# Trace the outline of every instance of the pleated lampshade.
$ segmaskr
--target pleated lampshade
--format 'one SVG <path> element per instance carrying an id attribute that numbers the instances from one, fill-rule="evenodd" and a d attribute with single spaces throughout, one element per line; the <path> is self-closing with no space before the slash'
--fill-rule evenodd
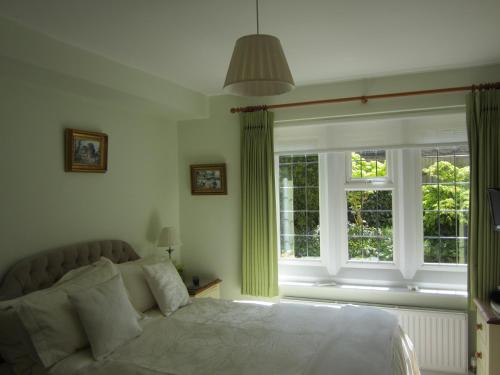
<path id="1" fill-rule="evenodd" d="M 271 35 L 261 34 L 253 34 L 240 37 L 236 42 L 232 56 L 224 85 L 224 89 L 232 94 L 244 96 L 267 96 L 283 94 L 293 89 L 295 84 L 279 39 Z"/>

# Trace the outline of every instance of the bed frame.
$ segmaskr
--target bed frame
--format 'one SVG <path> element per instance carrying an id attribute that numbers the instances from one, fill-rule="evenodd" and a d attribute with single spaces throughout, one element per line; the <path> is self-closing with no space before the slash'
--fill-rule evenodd
<path id="1" fill-rule="evenodd" d="M 133 248 L 126 242 L 119 240 L 101 240 L 70 245 L 41 252 L 26 258 L 13 265 L 6 273 L 0 286 L 0 301 L 15 298 L 42 289 L 48 288 L 58 281 L 63 275 L 69 271 L 95 262 L 102 257 L 108 258 L 115 263 L 122 263 L 138 259 L 140 258 Z"/>

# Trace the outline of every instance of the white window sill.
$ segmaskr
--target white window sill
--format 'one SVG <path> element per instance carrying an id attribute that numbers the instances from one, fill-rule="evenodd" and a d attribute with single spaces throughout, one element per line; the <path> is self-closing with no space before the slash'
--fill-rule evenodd
<path id="1" fill-rule="evenodd" d="M 353 268 L 374 269 L 399 269 L 395 262 L 385 261 L 373 262 L 367 261 L 349 260 L 344 262 L 343 261 L 342 267 L 347 268 Z"/>
<path id="2" fill-rule="evenodd" d="M 325 266 L 320 258 L 314 259 L 298 258 L 294 258 L 296 259 L 279 259 L 278 262 L 279 265 L 283 265 L 302 266 Z"/>
<path id="3" fill-rule="evenodd" d="M 383 269 L 400 269 L 395 262 L 387 261 L 374 262 L 366 261 L 348 260 L 342 262 L 342 267 L 347 268 Z M 467 264 L 456 264 L 441 263 L 437 264 L 429 263 L 425 263 L 416 268 L 420 271 L 457 272 L 467 272 Z M 278 265 L 306 266 L 326 266 L 321 258 L 278 258 Z"/>
<path id="4" fill-rule="evenodd" d="M 334 282 L 302 281 L 280 281 L 278 285 L 283 286 L 301 287 L 320 288 L 350 289 L 369 291 L 393 293 L 403 293 L 416 294 L 440 296 L 452 296 L 466 299 L 468 295 L 467 290 L 447 289 L 416 288 L 416 290 L 412 290 L 406 287 L 400 286 L 371 286 L 363 285 L 341 284 L 337 284 Z"/>
<path id="5" fill-rule="evenodd" d="M 419 267 L 418 270 L 425 271 L 451 272 L 461 272 L 466 273 L 467 271 L 467 265 L 465 264 L 459 264 L 455 265 L 440 263 L 442 264 L 437 264 L 425 263 Z"/>

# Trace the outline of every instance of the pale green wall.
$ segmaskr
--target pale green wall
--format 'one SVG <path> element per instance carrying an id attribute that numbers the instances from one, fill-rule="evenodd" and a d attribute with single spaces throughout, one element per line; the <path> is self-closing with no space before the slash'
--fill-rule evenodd
<path id="1" fill-rule="evenodd" d="M 178 227 L 178 190 L 177 129 L 176 122 L 145 115 L 136 110 L 128 110 L 63 91 L 26 83 L 0 74 L 0 277 L 12 263 L 26 256 L 55 246 L 96 239 L 122 239 L 128 241 L 141 253 L 153 248 L 160 226 L 168 224 Z M 106 174 L 64 173 L 63 129 L 69 127 L 106 132 L 109 137 L 109 168 Z"/>
<path id="2" fill-rule="evenodd" d="M 208 100 L 206 96 L 161 78 L 119 63 L 82 49 L 55 39 L 47 35 L 31 29 L 11 19 L 0 17 L 0 73 L 7 74 L 11 77 L 15 75 L 22 79 L 36 80 L 51 86 L 58 86 L 66 91 L 86 95 L 91 95 L 105 101 L 111 101 L 125 105 L 131 102 L 139 102 L 143 107 L 147 101 L 147 110 L 159 112 L 172 118 L 181 118 L 188 119 L 205 117 L 208 113 Z M 26 69 L 25 64 L 31 64 L 41 68 L 43 72 Z M 52 76 L 55 71 L 59 76 Z"/>
<path id="3" fill-rule="evenodd" d="M 12 263 L 26 256 L 51 247 L 88 240 L 110 238 L 127 240 L 141 253 L 154 249 L 157 233 L 162 225 L 172 225 L 179 228 L 178 163 L 177 120 L 182 119 L 204 118 L 208 112 L 208 100 L 206 96 L 152 75 L 56 40 L 13 21 L 0 17 L 0 273 L 0 277 Z M 104 174 L 65 173 L 63 169 L 63 131 L 65 127 L 102 131 L 109 135 L 109 171 Z M 173 256 L 180 257 L 179 249 Z"/>
<path id="4" fill-rule="evenodd" d="M 179 122 L 179 178 L 180 216 L 182 245 L 182 260 L 188 275 L 196 274 L 209 277 L 216 276 L 223 279 L 222 292 L 224 297 L 231 298 L 239 296 L 240 288 L 240 240 L 241 234 L 240 215 L 240 138 L 238 117 L 230 114 L 228 108 L 239 103 L 239 99 L 223 96 L 211 97 L 211 118 L 204 120 Z M 227 163 L 228 194 L 220 196 L 192 196 L 190 190 L 190 164 L 201 164 L 204 163 Z"/>
<path id="5" fill-rule="evenodd" d="M 241 213 L 240 208 L 239 129 L 238 116 L 229 113 L 229 109 L 243 100 L 227 96 L 211 97 L 210 118 L 203 120 L 180 121 L 179 126 L 179 139 L 180 213 L 183 247 L 183 260 L 188 274 L 196 273 L 219 276 L 223 280 L 222 295 L 226 298 L 241 298 L 240 291 Z M 269 99 L 267 103 L 286 102 L 371 94 L 458 86 L 500 80 L 500 65 L 485 67 L 390 77 L 348 82 L 343 82 L 298 88 L 289 94 Z M 278 126 L 287 126 L 299 121 L 371 114 L 385 115 L 402 111 L 464 110 L 464 93 L 454 94 L 423 96 L 408 98 L 372 101 L 367 104 L 355 103 L 335 105 L 327 105 L 275 110 Z M 391 294 L 351 291 L 347 293 L 337 288 L 317 290 L 289 287 L 281 289 L 285 295 L 304 296 L 383 303 L 391 303 L 464 309 L 466 305 L 464 298 L 423 296 L 405 293 Z M 189 163 L 227 162 L 228 168 L 228 196 L 191 196 L 189 188 Z M 261 104 L 267 101 L 262 99 L 246 100 L 246 104 Z"/>

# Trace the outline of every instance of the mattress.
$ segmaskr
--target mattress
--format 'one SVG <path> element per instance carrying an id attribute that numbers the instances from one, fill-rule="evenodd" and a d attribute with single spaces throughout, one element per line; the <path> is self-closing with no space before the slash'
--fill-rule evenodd
<path id="1" fill-rule="evenodd" d="M 117 349 L 108 357 L 98 362 L 94 361 L 88 349 L 77 352 L 49 369 L 50 375 L 112 375 L 116 374 L 125 375 L 252 374 L 293 374 L 372 375 L 419 375 L 410 341 L 400 329 L 394 317 L 387 313 L 374 308 L 316 306 L 285 304 L 262 305 L 237 303 L 230 301 L 207 299 L 198 299 L 165 318 L 156 309 L 147 313 L 141 323 L 144 330 L 143 334 Z"/>

